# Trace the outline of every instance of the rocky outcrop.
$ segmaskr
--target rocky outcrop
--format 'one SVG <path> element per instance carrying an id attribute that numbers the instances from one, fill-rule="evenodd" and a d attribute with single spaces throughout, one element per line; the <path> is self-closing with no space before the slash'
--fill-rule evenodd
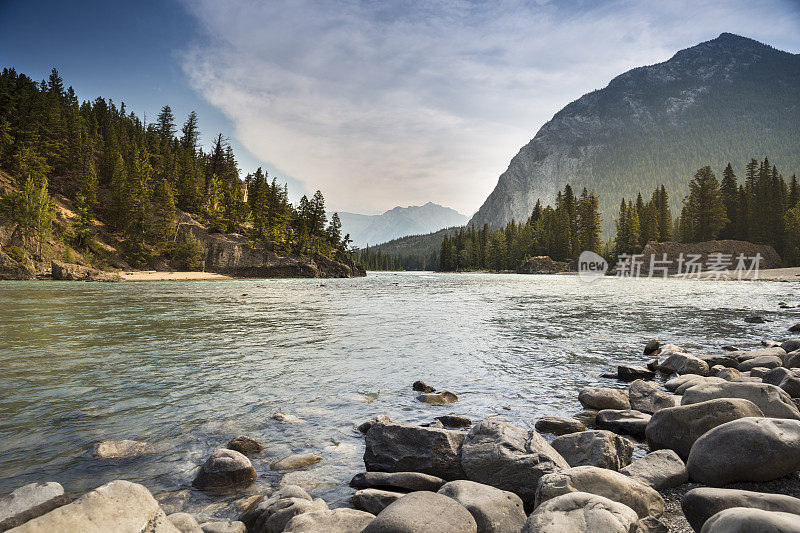
<path id="1" fill-rule="evenodd" d="M 536 256 L 522 261 L 518 266 L 516 270 L 518 274 L 552 274 L 566 271 L 568 266 L 568 262 L 562 262 L 554 261 L 548 256 Z"/>
<path id="2" fill-rule="evenodd" d="M 120 275 L 114 273 L 101 271 L 90 267 L 69 263 L 65 263 L 58 261 L 52 261 L 52 276 L 54 280 L 75 281 L 101 281 L 108 282 L 121 281 Z"/>
<path id="3" fill-rule="evenodd" d="M 14 280 L 23 281 L 36 279 L 36 275 L 35 271 L 23 264 L 12 259 L 9 255 L 2 251 L 0 251 L 0 280 Z"/>

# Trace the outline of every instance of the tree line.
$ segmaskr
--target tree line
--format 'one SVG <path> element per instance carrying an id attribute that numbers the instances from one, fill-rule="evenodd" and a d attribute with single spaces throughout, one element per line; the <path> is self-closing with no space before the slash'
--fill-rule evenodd
<path id="1" fill-rule="evenodd" d="M 72 87 L 65 88 L 62 79 L 54 68 L 48 79 L 38 82 L 7 67 L 0 73 L 0 168 L 15 177 L 17 192 L 2 199 L 0 214 L 18 222 L 30 251 L 42 255 L 42 244 L 50 238 L 55 214 L 52 194 L 61 194 L 71 200 L 77 219 L 63 237 L 70 245 L 84 249 L 90 254 L 96 243 L 96 219 L 103 220 L 121 239 L 123 256 L 133 265 L 145 265 L 160 257 L 170 259 L 196 254 L 197 243 L 180 241 L 175 234 L 178 210 L 194 214 L 214 231 L 244 233 L 276 253 L 319 254 L 343 257 L 349 248 L 349 235 L 342 236 L 340 219 L 335 213 L 328 222 L 322 193 L 318 190 L 311 199 L 304 195 L 296 206 L 289 201 L 287 189 L 260 168 L 242 180 L 233 149 L 221 133 L 214 137 L 209 152 L 201 148 L 197 114 L 193 110 L 179 128 L 170 106 L 164 106 L 151 124 L 114 102 L 100 97 L 80 103 Z"/>

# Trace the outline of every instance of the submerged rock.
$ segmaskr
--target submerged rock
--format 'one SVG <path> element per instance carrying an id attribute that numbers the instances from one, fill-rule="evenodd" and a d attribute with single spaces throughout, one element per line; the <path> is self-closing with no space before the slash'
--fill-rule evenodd
<path id="1" fill-rule="evenodd" d="M 464 477 L 459 458 L 459 450 L 465 437 L 463 433 L 453 430 L 394 424 L 376 424 L 366 434 L 364 460 L 367 471 L 394 472 L 419 472 L 443 478 L 447 480 L 460 479 Z"/>
<path id="2" fill-rule="evenodd" d="M 301 454 L 293 454 L 282 458 L 270 464 L 270 470 L 293 470 L 303 468 L 310 465 L 315 464 L 323 460 L 321 456 L 311 453 L 305 453 Z"/>
<path id="3" fill-rule="evenodd" d="M 454 533 L 477 533 L 477 525 L 475 520 L 468 510 L 453 499 L 440 494 L 424 491 L 419 491 L 407 495 L 387 507 L 363 529 L 362 533 L 404 533 L 421 532 Z"/>
<path id="4" fill-rule="evenodd" d="M 264 446 L 257 440 L 243 435 L 239 435 L 227 444 L 227 448 L 236 451 L 245 455 L 253 455 L 259 453 L 264 450 Z"/>
<path id="5" fill-rule="evenodd" d="M 593 533 L 597 532 L 610 533 L 631 533 L 638 519 L 636 512 L 626 505 L 599 495 L 582 492 L 573 492 L 555 497 L 539 505 L 528 518 L 521 533 Z"/>
<path id="6" fill-rule="evenodd" d="M 561 470 L 569 467 L 568 463 L 538 433 L 517 427 L 504 422 L 489 420 L 484 420 L 473 427 L 464 441 L 461 451 L 461 461 L 467 479 L 515 493 L 529 506 L 533 505 L 538 481 L 543 475 Z"/>
<path id="7" fill-rule="evenodd" d="M 247 486 L 253 483 L 257 477 L 256 472 L 248 458 L 237 451 L 221 448 L 214 451 L 202 466 L 192 484 L 197 488 L 203 490 L 219 490 Z"/>
<path id="8" fill-rule="evenodd" d="M 800 470 L 800 421 L 774 418 L 743 418 L 717 426 L 698 438 L 691 449 L 687 463 L 690 478 L 694 481 L 713 486 L 722 486 L 735 482 L 744 481 L 763 482 L 773 480 Z"/>
<path id="9" fill-rule="evenodd" d="M 279 422 L 287 424 L 293 424 L 302 425 L 306 423 L 306 421 L 294 415 L 278 412 L 273 414 L 271 418 Z"/>
<path id="10" fill-rule="evenodd" d="M 562 436 L 555 439 L 551 444 L 556 451 L 564 458 L 571 467 L 589 465 L 614 470 L 618 470 L 630 463 L 634 448 L 633 444 L 628 440 L 610 431 L 600 430 L 578 432 Z"/>
<path id="11" fill-rule="evenodd" d="M 105 459 L 121 459 L 134 458 L 154 452 L 154 448 L 146 443 L 133 440 L 121 440 L 119 441 L 105 441 L 95 444 L 92 449 L 92 456 Z"/>
<path id="12" fill-rule="evenodd" d="M 522 501 L 516 494 L 486 485 L 466 480 L 450 481 L 437 492 L 455 500 L 467 509 L 476 521 L 478 532 L 509 533 L 520 531 L 526 520 Z"/>
<path id="13" fill-rule="evenodd" d="M 438 393 L 433 393 L 421 394 L 416 397 L 418 401 L 431 405 L 442 405 L 454 403 L 458 400 L 458 396 L 451 392 L 447 391 L 443 391 Z"/>
<path id="14" fill-rule="evenodd" d="M 32 519 L 45 514 L 54 509 L 70 503 L 71 499 L 65 494 L 62 486 L 55 482 L 38 482 L 28 484 L 16 489 L 8 495 L 0 498 L 0 531 L 4 531 L 22 524 Z"/>

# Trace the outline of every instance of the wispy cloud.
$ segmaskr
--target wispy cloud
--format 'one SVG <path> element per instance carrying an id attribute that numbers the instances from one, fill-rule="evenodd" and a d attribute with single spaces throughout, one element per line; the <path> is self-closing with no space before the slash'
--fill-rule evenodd
<path id="1" fill-rule="evenodd" d="M 255 154 L 311 189 L 322 188 L 331 208 L 371 213 L 399 205 L 418 204 L 431 200 L 471 213 L 481 204 L 512 157 L 556 111 L 585 92 L 604 86 L 614 76 L 633 67 L 665 60 L 678 50 L 727 31 L 748 35 L 779 47 L 798 49 L 800 14 L 795 3 L 771 0 L 756 5 L 746 0 L 651 2 L 560 2 L 511 0 L 470 2 L 461 0 L 311 2 L 307 0 L 233 1 L 201 0 L 186 3 L 207 33 L 183 53 L 183 66 L 193 87 L 234 121 L 236 138 Z M 770 20 L 761 33 L 754 30 L 753 20 Z"/>

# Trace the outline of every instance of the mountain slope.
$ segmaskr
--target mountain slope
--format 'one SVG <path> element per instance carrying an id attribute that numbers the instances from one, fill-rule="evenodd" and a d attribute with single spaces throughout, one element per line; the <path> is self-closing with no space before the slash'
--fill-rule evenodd
<path id="1" fill-rule="evenodd" d="M 800 63 L 800 57 L 742 37 L 723 32 L 718 38 L 681 51 L 664 63 L 633 69 L 613 79 L 607 87 L 587 94 L 559 111 L 511 161 L 507 170 L 500 176 L 497 186 L 471 220 L 469 224 L 499 226 L 512 219 L 527 219 L 538 199 L 552 204 L 557 192 L 569 182 L 578 193 L 584 186 L 599 193 L 604 229 L 611 229 L 621 197 L 634 197 L 640 191 L 647 196 L 657 185 L 666 184 L 674 211 L 685 195 L 687 183 L 698 168 L 710 164 L 719 175 L 729 160 L 741 177 L 744 164 L 752 157 L 768 157 L 784 173 L 800 172 Z"/>
<path id="2" fill-rule="evenodd" d="M 430 233 L 446 227 L 459 226 L 465 224 L 468 218 L 452 209 L 429 202 L 422 206 L 396 207 L 380 215 L 365 215 L 350 213 L 339 213 L 343 228 L 343 233 L 350 233 L 354 245 L 360 247 L 382 243 L 404 236 Z"/>

